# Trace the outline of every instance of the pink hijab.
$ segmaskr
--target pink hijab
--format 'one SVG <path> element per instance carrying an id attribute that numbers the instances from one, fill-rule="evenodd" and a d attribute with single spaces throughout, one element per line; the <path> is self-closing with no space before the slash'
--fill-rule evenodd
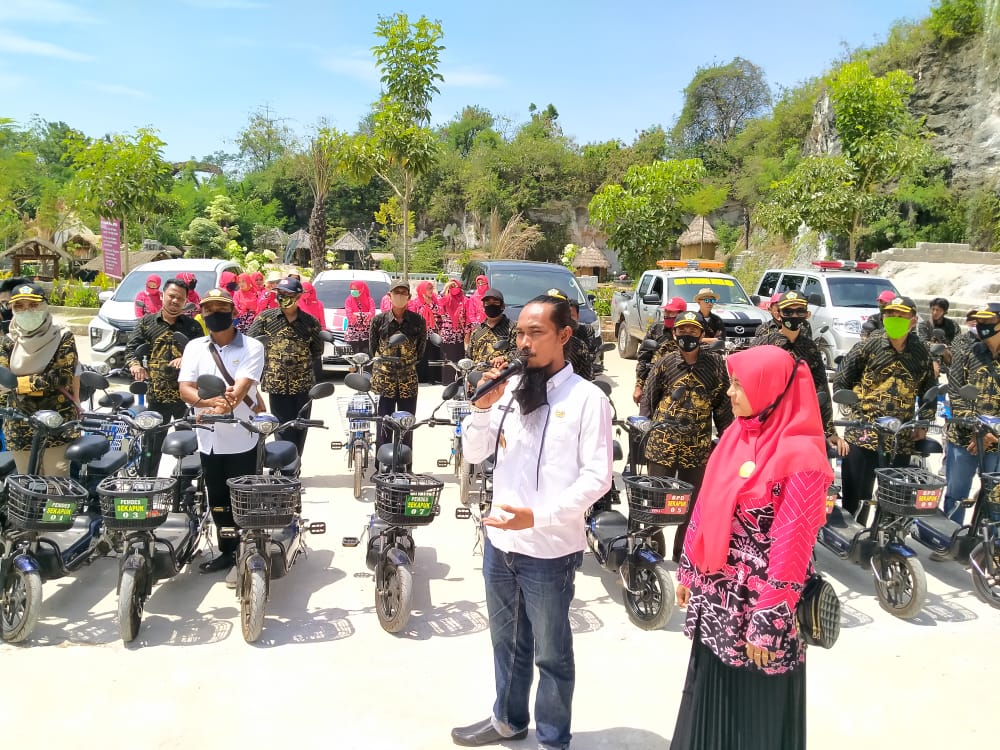
<path id="1" fill-rule="evenodd" d="M 358 280 L 350 282 L 349 289 L 359 291 L 359 295 L 356 299 L 353 295 L 348 295 L 345 301 L 345 309 L 348 320 L 351 320 L 353 315 L 358 312 L 367 314 L 371 314 L 375 312 L 375 304 L 370 294 L 370 291 L 365 282 Z"/>
<path id="2" fill-rule="evenodd" d="M 461 284 L 457 281 L 453 280 L 453 284 L 448 290 L 440 299 L 440 304 L 442 311 L 450 319 L 453 330 L 460 331 L 463 329 L 466 319 L 466 305 L 467 301 L 462 291 Z"/>
<path id="3" fill-rule="evenodd" d="M 299 301 L 299 308 L 316 318 L 322 328 L 326 328 L 324 309 L 317 296 L 314 285 L 307 281 L 302 282 L 303 293 Z"/>
<path id="4" fill-rule="evenodd" d="M 475 280 L 476 288 L 472 296 L 467 300 L 466 307 L 466 318 L 471 325 L 477 325 L 486 320 L 486 315 L 483 306 L 483 297 L 489 286 L 489 279 L 484 275 L 478 275 Z"/>
<path id="5" fill-rule="evenodd" d="M 759 497 L 769 491 L 770 486 L 794 473 L 816 471 L 826 474 L 829 482 L 834 477 L 827 456 L 823 425 L 813 380 L 808 368 L 803 361 L 796 362 L 788 352 L 778 346 L 764 345 L 731 354 L 726 361 L 731 375 L 740 382 L 754 412 L 753 417 L 739 417 L 722 435 L 708 462 L 694 513 L 700 515 L 693 539 L 689 540 L 692 562 L 703 573 L 713 573 L 723 568 L 728 555 L 734 512 L 741 497 Z M 817 526 L 825 522 L 825 498 L 819 498 L 811 511 Z"/>
<path id="6" fill-rule="evenodd" d="M 247 313 L 257 314 L 259 305 L 259 296 L 253 285 L 253 279 L 251 275 L 245 273 L 238 276 L 239 287 L 233 295 L 237 315 L 241 316 Z"/>
<path id="7" fill-rule="evenodd" d="M 434 284 L 429 281 L 423 281 L 417 284 L 416 293 L 416 297 L 408 303 L 408 309 L 421 315 L 424 319 L 427 325 L 428 331 L 437 330 L 437 322 L 435 316 L 435 309 L 439 300 L 434 290 Z"/>

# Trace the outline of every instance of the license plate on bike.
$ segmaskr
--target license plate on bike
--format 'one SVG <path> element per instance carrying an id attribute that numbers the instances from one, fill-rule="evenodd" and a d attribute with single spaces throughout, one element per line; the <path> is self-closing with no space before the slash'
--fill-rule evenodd
<path id="1" fill-rule="evenodd" d="M 119 520 L 145 520 L 148 516 L 148 498 L 120 498 L 115 500 L 115 518 Z"/>
<path id="2" fill-rule="evenodd" d="M 938 507 L 941 494 L 941 490 L 920 489 L 916 491 L 915 506 L 916 510 L 931 510 Z"/>
<path id="3" fill-rule="evenodd" d="M 43 509 L 41 520 L 42 523 L 66 523 L 70 521 L 75 513 L 76 507 L 76 503 L 68 503 L 49 500 Z"/>
<path id="4" fill-rule="evenodd" d="M 427 517 L 433 514 L 434 508 L 434 500 L 433 496 L 427 495 L 408 495 L 405 502 L 404 515 L 412 517 Z"/>
<path id="5" fill-rule="evenodd" d="M 690 498 L 688 495 L 665 495 L 663 508 L 652 509 L 653 513 L 665 515 L 686 515 Z"/>

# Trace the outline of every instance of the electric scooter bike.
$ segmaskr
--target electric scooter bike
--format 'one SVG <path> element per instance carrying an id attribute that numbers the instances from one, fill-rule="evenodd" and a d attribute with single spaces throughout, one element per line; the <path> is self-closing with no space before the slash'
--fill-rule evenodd
<path id="1" fill-rule="evenodd" d="M 916 554 L 905 542 L 914 518 L 935 514 L 946 484 L 939 477 L 920 467 L 890 467 L 891 458 L 896 452 L 896 442 L 900 433 L 929 426 L 931 422 L 916 419 L 903 423 L 893 417 L 880 417 L 873 421 L 855 420 L 836 420 L 835 425 L 873 430 L 877 437 L 878 467 L 875 471 L 878 483 L 874 499 L 867 504 L 876 506 L 870 525 L 861 525 L 850 512 L 828 502 L 828 519 L 817 535 L 819 543 L 841 558 L 871 568 L 877 597 L 881 607 L 894 616 L 909 620 L 921 612 L 927 591 L 926 576 Z M 859 398 L 852 390 L 840 390 L 833 395 L 833 402 L 847 406 L 857 405 Z M 936 401 L 938 386 L 926 392 L 919 403 Z M 927 439 L 917 450 L 930 453 L 936 443 Z"/>
<path id="2" fill-rule="evenodd" d="M 373 441 L 370 421 L 366 419 L 348 419 L 348 412 L 373 416 L 377 407 L 377 399 L 369 393 L 370 379 L 366 380 L 363 377 L 356 382 L 365 381 L 365 390 L 351 395 L 337 397 L 338 408 L 346 431 L 347 442 L 333 441 L 329 444 L 332 450 L 347 450 L 348 469 L 353 473 L 353 492 L 355 499 L 361 499 L 365 473 L 369 466 Z M 364 352 L 344 356 L 360 373 L 364 373 L 365 366 L 374 361 Z"/>
<path id="3" fill-rule="evenodd" d="M 272 414 L 259 414 L 252 420 L 242 420 L 229 415 L 200 415 L 199 420 L 206 423 L 233 422 L 258 435 L 257 458 L 257 474 L 227 479 L 232 503 L 232 514 L 238 529 L 221 531 L 222 535 L 239 538 L 236 591 L 240 601 L 242 633 L 247 643 L 256 642 L 262 634 L 266 604 L 272 580 L 285 576 L 299 557 L 308 555 L 304 533 L 322 534 L 327 530 L 324 522 L 310 523 L 301 517 L 301 484 L 298 480 L 300 461 L 295 444 L 284 440 L 265 441 L 266 436 L 288 428 L 325 428 L 323 421 L 299 418 L 280 424 Z M 202 375 L 197 380 L 198 394 L 203 400 L 225 393 L 226 383 L 215 375 Z M 333 395 L 334 384 L 327 381 L 315 384 L 309 391 L 310 401 Z"/>

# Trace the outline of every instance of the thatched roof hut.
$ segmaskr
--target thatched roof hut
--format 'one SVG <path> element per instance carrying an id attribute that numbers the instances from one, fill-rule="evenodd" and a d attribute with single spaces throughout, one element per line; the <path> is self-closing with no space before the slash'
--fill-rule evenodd
<path id="1" fill-rule="evenodd" d="M 179 257 L 182 253 L 175 247 L 165 245 L 158 249 L 137 251 L 128 253 L 128 269 L 131 270 L 145 263 Z M 98 272 L 104 272 L 103 256 L 99 255 L 81 267 L 81 271 Z"/>
<path id="2" fill-rule="evenodd" d="M 329 249 L 336 253 L 338 262 L 349 264 L 351 268 L 360 269 L 369 269 L 372 264 L 372 256 L 370 247 L 362 231 L 353 230 L 343 233 Z"/>
<path id="3" fill-rule="evenodd" d="M 261 231 L 259 233 L 255 231 L 254 244 L 254 249 L 259 250 L 268 249 L 274 251 L 283 251 L 287 246 L 289 239 L 289 235 L 278 227 L 269 227 L 265 228 L 261 227 Z"/>
<path id="4" fill-rule="evenodd" d="M 596 247 L 586 246 L 578 249 L 573 260 L 577 276 L 596 276 L 600 280 L 608 271 L 610 264 L 606 257 Z"/>
<path id="5" fill-rule="evenodd" d="M 38 278 L 45 281 L 50 281 L 60 277 L 60 263 L 62 263 L 63 276 L 69 276 L 75 261 L 72 255 L 48 241 L 37 237 L 24 240 L 0 254 L 0 258 L 9 258 L 11 262 L 12 277 L 24 275 Z"/>
<path id="6" fill-rule="evenodd" d="M 678 239 L 678 245 L 680 249 L 680 259 L 685 260 L 695 258 L 714 259 L 719 242 L 718 237 L 709 223 L 703 216 L 696 216 L 689 225 L 687 229 Z"/>
<path id="7" fill-rule="evenodd" d="M 283 258 L 283 262 L 287 264 L 308 265 L 310 256 L 311 237 L 305 229 L 299 229 L 290 236 L 286 245 Z"/>

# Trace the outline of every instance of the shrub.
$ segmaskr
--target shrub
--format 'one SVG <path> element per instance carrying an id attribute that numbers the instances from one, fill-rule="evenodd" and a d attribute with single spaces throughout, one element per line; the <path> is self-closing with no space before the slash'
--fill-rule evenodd
<path id="1" fill-rule="evenodd" d="M 932 6 L 930 16 L 926 22 L 928 27 L 934 36 L 946 43 L 958 39 L 974 36 L 983 30 L 984 15 L 983 0 L 938 0 L 937 4 Z"/>

